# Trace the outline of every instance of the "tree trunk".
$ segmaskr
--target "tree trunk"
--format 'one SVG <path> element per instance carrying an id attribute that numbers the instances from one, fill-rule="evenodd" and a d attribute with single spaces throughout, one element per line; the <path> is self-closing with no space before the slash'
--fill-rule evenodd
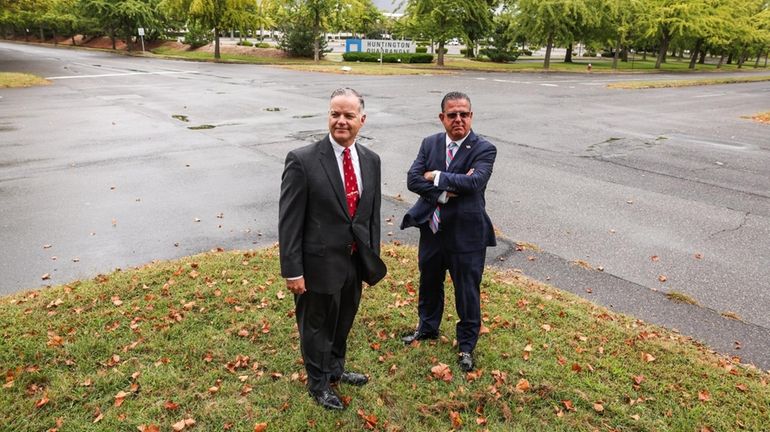
<path id="1" fill-rule="evenodd" d="M 665 29 L 662 33 L 659 51 L 654 69 L 660 69 L 662 63 L 664 63 L 670 40 L 669 32 Z"/>
<path id="2" fill-rule="evenodd" d="M 764 67 L 767 68 L 768 64 L 768 56 L 770 53 L 770 49 L 768 49 L 767 51 L 766 49 L 765 56 Z"/>
<path id="3" fill-rule="evenodd" d="M 126 28 L 126 36 L 125 40 L 126 40 L 127 51 L 130 52 L 132 51 L 133 47 L 131 31 L 131 27 L 129 24 Z"/>
<path id="4" fill-rule="evenodd" d="M 706 49 L 702 49 L 699 57 L 698 64 L 702 64 L 701 65 L 705 64 L 705 60 L 707 52 L 707 50 Z"/>
<path id="5" fill-rule="evenodd" d="M 619 55 L 621 40 L 619 35 L 616 40 L 613 58 L 612 67 L 613 70 L 617 70 L 617 66 Z"/>
<path id="6" fill-rule="evenodd" d="M 733 58 L 733 52 L 731 51 L 728 56 L 726 64 L 727 62 L 728 66 L 730 64 L 732 64 Z"/>
<path id="7" fill-rule="evenodd" d="M 220 51 L 220 49 L 219 28 L 215 26 L 214 31 L 214 40 L 215 44 L 214 49 L 214 58 L 218 60 L 221 58 Z"/>
<path id="8" fill-rule="evenodd" d="M 73 33 L 71 36 L 72 45 L 75 46 L 76 46 L 75 36 Z"/>
<path id="9" fill-rule="evenodd" d="M 548 70 L 550 67 L 550 60 L 554 37 L 553 32 L 551 32 L 548 36 L 547 42 L 546 53 L 544 63 L 544 69 Z"/>
<path id="10" fill-rule="evenodd" d="M 319 42 L 320 34 L 320 28 L 321 20 L 320 13 L 317 9 L 314 13 L 313 32 L 313 40 L 314 60 L 315 64 L 320 62 L 320 40 Z"/>
<path id="11" fill-rule="evenodd" d="M 696 44 L 691 56 L 690 62 L 688 68 L 692 70 L 694 70 L 697 59 L 702 46 L 703 40 L 702 38 L 698 38 L 696 42 Z"/>
<path id="12" fill-rule="evenodd" d="M 720 56 L 719 62 L 718 63 L 716 67 L 718 69 L 720 69 L 721 68 L 725 58 L 725 54 L 723 51 Z"/>
<path id="13" fill-rule="evenodd" d="M 746 47 L 742 48 L 738 61 L 737 66 L 738 69 L 741 69 L 746 57 Z"/>
<path id="14" fill-rule="evenodd" d="M 110 32 L 110 36 L 113 50 L 116 50 L 116 38 L 114 30 L 111 30 Z"/>
<path id="15" fill-rule="evenodd" d="M 441 40 L 438 45 L 438 47 L 437 66 L 441 67 L 445 66 L 444 57 L 444 42 L 445 41 Z"/>
<path id="16" fill-rule="evenodd" d="M 45 40 L 44 34 L 44 30 L 42 26 L 39 28 L 40 36 L 40 42 L 44 42 Z"/>
<path id="17" fill-rule="evenodd" d="M 573 47 L 572 43 L 570 43 L 567 47 L 565 56 L 564 63 L 571 63 L 573 62 L 572 57 L 573 51 L 572 53 Z"/>
<path id="18" fill-rule="evenodd" d="M 56 47 L 58 45 L 57 36 L 55 28 L 53 29 L 52 30 L 53 38 L 53 42 Z M 760 60 L 757 60 L 757 64 L 759 61 Z"/>

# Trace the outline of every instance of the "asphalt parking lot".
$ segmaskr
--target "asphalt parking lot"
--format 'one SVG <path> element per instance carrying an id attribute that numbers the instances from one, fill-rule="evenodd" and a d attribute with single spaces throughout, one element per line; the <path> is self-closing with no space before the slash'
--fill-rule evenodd
<path id="1" fill-rule="evenodd" d="M 243 249 L 267 246 L 277 241 L 277 198 L 283 159 L 288 150 L 312 141 L 325 133 L 328 95 L 337 86 L 351 86 L 365 94 L 368 118 L 360 141 L 380 154 L 383 162 L 384 240 L 413 241 L 415 233 L 398 231 L 398 221 L 415 197 L 406 189 L 405 175 L 422 137 L 441 130 L 437 117 L 441 95 L 449 90 L 462 90 L 473 98 L 474 129 L 498 146 L 498 160 L 487 192 L 488 210 L 504 241 L 489 254 L 488 263 L 511 268 L 617 310 L 691 334 L 720 351 L 770 369 L 770 191 L 770 143 L 768 127 L 744 117 L 767 110 L 770 84 L 762 83 L 638 91 L 606 89 L 606 83 L 650 76 L 461 73 L 445 76 L 366 76 L 305 73 L 264 66 L 180 62 L 0 42 L 0 70 L 30 72 L 52 79 L 52 86 L 0 91 L 0 294 L 83 278 L 160 259 L 170 259 L 216 248 Z M 696 300 L 697 306 L 672 302 L 664 294 L 674 292 Z M 535 246 L 538 250 L 515 251 L 515 241 Z"/>

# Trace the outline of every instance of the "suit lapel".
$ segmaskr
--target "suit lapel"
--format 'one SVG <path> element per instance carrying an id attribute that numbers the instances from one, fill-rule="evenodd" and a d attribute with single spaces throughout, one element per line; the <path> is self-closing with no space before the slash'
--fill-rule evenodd
<path id="1" fill-rule="evenodd" d="M 370 205 L 373 197 L 375 188 L 373 184 L 374 182 L 373 173 L 375 172 L 374 159 L 369 157 L 368 150 L 356 143 L 356 150 L 358 155 L 361 175 L 361 181 L 363 190 L 359 204 L 359 208 L 364 205 Z M 356 218 L 360 213 L 361 212 L 356 212 Z"/>
<path id="2" fill-rule="evenodd" d="M 344 186 L 340 175 L 339 170 L 331 142 L 327 137 L 319 142 L 319 157 L 320 163 L 330 183 L 344 214 L 350 217 L 347 209 L 347 201 L 345 197 Z"/>

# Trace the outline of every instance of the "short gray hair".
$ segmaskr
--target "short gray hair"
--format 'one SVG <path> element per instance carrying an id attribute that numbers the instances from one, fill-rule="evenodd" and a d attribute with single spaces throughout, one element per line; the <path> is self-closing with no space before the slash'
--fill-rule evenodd
<path id="1" fill-rule="evenodd" d="M 447 101 L 452 100 L 466 100 L 468 103 L 470 109 L 471 107 L 471 103 L 470 99 L 467 94 L 461 92 L 453 91 L 446 94 L 443 98 L 441 102 L 441 112 L 444 112 Z"/>
<path id="2" fill-rule="evenodd" d="M 348 87 L 341 87 L 343 88 L 338 88 L 333 91 L 331 95 L 330 100 L 338 96 L 353 96 L 357 98 L 359 102 L 359 112 L 364 112 L 365 104 L 363 96 L 353 89 Z"/>

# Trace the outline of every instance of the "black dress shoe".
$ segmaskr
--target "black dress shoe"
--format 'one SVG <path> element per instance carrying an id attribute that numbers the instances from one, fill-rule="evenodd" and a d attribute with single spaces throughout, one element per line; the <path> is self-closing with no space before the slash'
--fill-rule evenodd
<path id="1" fill-rule="evenodd" d="M 366 375 L 354 372 L 343 372 L 339 381 L 346 384 L 357 386 L 361 386 L 365 385 L 368 381 L 368 377 Z"/>
<path id="2" fill-rule="evenodd" d="M 332 390 L 328 388 L 320 391 L 311 391 L 309 392 L 311 396 L 318 404 L 327 409 L 334 410 L 343 410 L 344 406 L 339 398 Z"/>
<path id="3" fill-rule="evenodd" d="M 415 340 L 438 339 L 438 333 L 433 333 L 417 331 L 412 332 L 414 333 L 407 334 L 402 337 L 402 341 L 406 344 L 410 344 Z"/>
<path id="4" fill-rule="evenodd" d="M 458 355 L 458 362 L 460 369 L 464 372 L 471 372 L 474 368 L 474 361 L 472 353 L 460 352 Z"/>

